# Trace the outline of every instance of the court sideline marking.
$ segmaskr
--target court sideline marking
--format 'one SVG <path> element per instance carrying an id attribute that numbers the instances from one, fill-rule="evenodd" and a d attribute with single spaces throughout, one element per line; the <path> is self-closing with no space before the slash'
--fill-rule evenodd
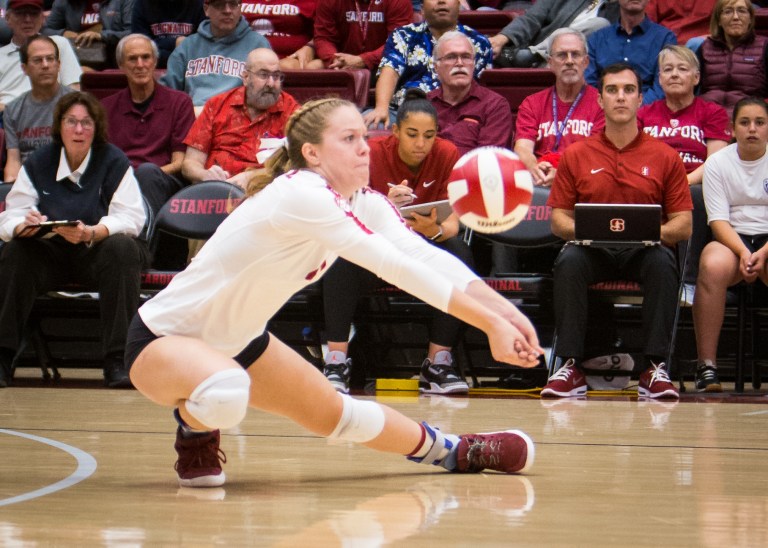
<path id="1" fill-rule="evenodd" d="M 0 434 L 6 434 L 24 438 L 51 446 L 66 452 L 75 458 L 77 462 L 77 468 L 72 474 L 62 480 L 39 489 L 4 499 L 0 499 L 0 507 L 21 502 L 48 495 L 70 487 L 84 480 L 94 473 L 97 467 L 97 461 L 92 455 L 72 446 L 47 438 L 10 430 L 0 429 Z"/>

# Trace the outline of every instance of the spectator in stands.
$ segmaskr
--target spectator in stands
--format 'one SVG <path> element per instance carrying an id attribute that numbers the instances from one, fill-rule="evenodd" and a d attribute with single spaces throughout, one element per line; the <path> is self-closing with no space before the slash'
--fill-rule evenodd
<path id="1" fill-rule="evenodd" d="M 384 1 L 368 0 L 318 0 L 314 28 L 314 43 L 317 56 L 327 68 L 346 69 L 367 69 L 374 71 L 379 65 L 387 38 L 398 28 L 412 23 L 413 12 L 410 0 L 388 0 Z"/>
<path id="2" fill-rule="evenodd" d="M 395 206 L 426 203 L 447 199 L 447 185 L 452 168 L 458 159 L 457 148 L 449 141 L 437 137 L 437 113 L 421 89 L 409 89 L 400 107 L 390 136 L 370 140 L 370 188 L 388 196 Z M 373 273 L 345 259 L 338 259 L 323 277 L 323 299 L 329 352 L 325 357 L 324 374 L 339 392 L 348 393 L 352 362 L 348 355 L 348 337 L 355 310 L 360 297 L 383 285 L 383 281 Z M 421 367 L 419 390 L 424 393 L 451 394 L 466 394 L 469 386 L 454 369 L 451 349 L 456 343 L 462 324 L 458 319 L 437 310 L 430 328 L 428 354 Z M 456 256 L 465 264 L 472 267 L 472 254 L 466 243 L 460 238 L 458 217 L 453 213 L 439 223 L 434 207 L 429 215 L 414 214 L 406 223 L 426 240 Z"/>
<path id="3" fill-rule="evenodd" d="M 271 47 L 281 59 L 281 69 L 300 68 L 296 57 L 302 54 L 307 55 L 310 59 L 314 58 L 314 50 L 311 42 L 313 35 L 313 22 L 316 8 L 317 0 L 301 0 L 290 2 L 286 0 L 245 0 L 241 8 L 242 14 L 252 30 L 261 34 L 267 39 Z M 313 68 L 323 68 L 319 64 Z"/>
<path id="4" fill-rule="evenodd" d="M 516 129 L 514 150 L 532 174 L 535 185 L 550 187 L 554 180 L 560 155 L 569 145 L 602 131 L 604 124 L 604 114 L 598 103 L 598 91 L 586 83 L 584 73 L 589 62 L 587 42 L 583 34 L 574 28 L 557 29 L 551 36 L 548 66 L 554 72 L 556 79 L 554 86 L 530 95 L 521 103 L 516 120 Z"/>
<path id="5" fill-rule="evenodd" d="M 145 221 L 142 197 L 127 157 L 116 147 L 107 142 L 105 113 L 99 102 L 88 93 L 74 92 L 63 97 L 54 110 L 53 142 L 35 151 L 24 164 L 6 200 L 6 209 L 0 216 L 0 238 L 5 241 L 0 254 L 0 286 L 2 293 L 0 312 L 0 387 L 11 382 L 13 358 L 20 348 L 23 330 L 37 296 L 73 281 L 98 288 L 101 317 L 105 383 L 111 387 L 126 387 L 130 385 L 123 358 L 128 325 L 139 304 L 140 272 L 147 263 L 148 253 L 145 244 L 136 239 Z M 48 220 L 77 220 L 77 225 L 53 228 L 53 238 L 36 238 L 40 223 Z"/>
<path id="6" fill-rule="evenodd" d="M 195 119 L 193 105 L 188 95 L 155 82 L 155 69 L 158 56 L 158 48 L 154 41 L 142 34 L 130 34 L 119 41 L 116 50 L 116 56 L 120 69 L 127 75 L 128 87 L 102 100 L 109 123 L 109 140 L 128 156 L 142 193 L 155 215 L 172 195 L 187 184 L 180 172 L 186 149 L 183 141 Z M 162 234 L 156 249 L 153 265 L 157 268 L 180 269 L 187 263 L 187 241 Z"/>
<path id="7" fill-rule="evenodd" d="M 175 48 L 187 37 L 194 33 L 205 18 L 205 14 L 203 10 L 203 0 L 167 0 L 160 2 L 153 0 L 135 0 L 131 20 L 131 32 L 144 34 L 152 39 L 158 47 L 159 53 L 157 68 L 166 69 L 168 58 Z"/>
<path id="8" fill-rule="evenodd" d="M 677 43 L 683 45 L 687 44 L 692 38 L 703 37 L 709 33 L 709 22 L 717 0 L 650 0 L 645 10 L 647 16 L 653 21 L 660 24 L 669 29 L 676 35 Z"/>
<path id="9" fill-rule="evenodd" d="M 702 98 L 723 105 L 729 114 L 738 100 L 750 96 L 766 97 L 768 93 L 768 37 L 755 34 L 755 8 L 748 0 L 717 0 L 710 22 L 710 35 L 704 42 L 698 52 L 701 65 L 701 82 L 699 93 Z"/>
<path id="10" fill-rule="evenodd" d="M 512 21 L 497 34 L 490 39 L 494 55 L 494 63 L 501 67 L 530 67 L 542 65 L 546 62 L 549 47 L 546 39 L 557 29 L 567 27 L 578 30 L 587 35 L 618 20 L 618 6 L 613 0 L 537 0 L 534 5 Z"/>
<path id="11" fill-rule="evenodd" d="M 86 47 L 102 41 L 106 46 L 107 55 L 106 63 L 113 66 L 114 50 L 119 39 L 131 32 L 131 15 L 133 7 L 133 0 L 102 0 L 98 1 L 78 0 L 54 0 L 51 12 L 47 17 L 43 29 L 43 33 L 49 35 L 60 35 L 73 41 L 76 47 Z M 85 65 L 85 60 L 80 62 Z"/>
<path id="12" fill-rule="evenodd" d="M 736 103 L 733 114 L 733 131 L 736 141 L 706 160 L 703 183 L 708 219 L 714 238 L 702 251 L 693 312 L 698 360 L 696 387 L 698 391 L 718 392 L 722 389 L 716 372 L 717 347 L 723 321 L 727 288 L 742 281 L 752 283 L 759 279 L 768 285 L 768 195 L 765 190 L 765 178 L 768 171 L 768 155 L 765 150 L 768 143 L 768 107 L 763 98 L 745 98 Z"/>
<path id="13" fill-rule="evenodd" d="M 473 29 L 458 23 L 459 4 L 457 0 L 425 0 L 423 7 L 424 22 L 404 26 L 394 31 L 387 40 L 379 67 L 375 91 L 375 107 L 363 116 L 366 124 L 375 126 L 379 124 L 389 127 L 408 88 L 417 86 L 427 93 L 440 85 L 434 69 L 432 52 L 437 41 L 446 31 L 457 30 L 467 35 L 472 43 L 475 51 L 475 61 L 474 76 L 478 77 L 485 68 L 491 66 L 492 52 L 487 38 Z"/>
<path id="14" fill-rule="evenodd" d="M 701 185 L 704 170 L 704 163 L 708 156 L 726 146 L 731 138 L 730 125 L 726 111 L 720 106 L 695 96 L 694 90 L 699 81 L 699 64 L 695 54 L 685 46 L 669 45 L 664 47 L 659 55 L 660 83 L 666 97 L 643 107 L 638 111 L 638 120 L 646 133 L 670 145 L 677 151 L 684 163 L 689 185 Z M 685 277 L 683 303 L 688 306 L 692 305 L 700 254 L 709 239 L 706 212 L 701 192 L 692 192 L 694 206 L 692 234 Z"/>
<path id="15" fill-rule="evenodd" d="M 299 105 L 292 96 L 282 90 L 283 75 L 279 69 L 279 59 L 271 49 L 261 48 L 249 53 L 241 78 L 244 85 L 209 99 L 183 142 L 187 146 L 181 172 L 192 183 L 208 180 L 225 180 L 244 188 L 253 174 L 246 170 L 253 168 L 262 168 L 266 158 L 262 154 L 279 146 L 276 141 L 284 136 L 283 130 L 286 122 Z"/>
<path id="16" fill-rule="evenodd" d="M 618 62 L 627 62 L 633 66 L 641 77 L 642 87 L 642 97 L 645 105 L 664 97 L 659 81 L 657 56 L 666 44 L 677 44 L 675 35 L 668 29 L 650 20 L 644 13 L 648 0 L 618 0 L 620 11 L 619 21 L 590 35 L 588 39 L 590 61 L 585 73 L 586 82 L 596 86 L 600 75 L 605 67 Z"/>
<path id="17" fill-rule="evenodd" d="M 555 318 L 558 337 L 556 353 L 565 363 L 550 379 L 540 395 L 558 397 L 583 395 L 587 389 L 586 377 L 581 369 L 588 314 L 587 288 L 591 284 L 620 277 L 640 282 L 643 287 L 643 334 L 646 369 L 640 376 L 638 392 L 640 396 L 652 398 L 677 398 L 678 394 L 665 371 L 663 360 L 668 351 L 677 302 L 678 272 L 673 246 L 690 236 L 692 204 L 682 161 L 672 148 L 649 136 L 638 128 L 636 113 L 642 102 L 640 77 L 628 63 L 607 66 L 599 82 L 599 102 L 605 113 L 605 131 L 569 146 L 562 155 L 548 203 L 552 208 L 552 232 L 567 242 L 574 239 L 574 205 L 580 202 L 603 203 L 653 203 L 662 205 L 664 217 L 661 228 L 662 245 L 638 248 L 598 248 L 566 244 L 554 264 L 554 285 Z"/>
<path id="18" fill-rule="evenodd" d="M 427 95 L 438 114 L 438 136 L 450 141 L 457 147 L 460 155 L 481 146 L 509 147 L 512 128 L 512 117 L 508 102 L 499 94 L 482 86 L 473 78 L 475 59 L 473 46 L 466 34 L 456 31 L 449 31 L 442 35 L 436 44 L 433 53 L 433 63 L 440 86 Z"/>
<path id="19" fill-rule="evenodd" d="M 18 52 L 21 46 L 25 44 L 29 38 L 39 33 L 44 21 L 42 0 L 9 0 L 6 15 L 6 20 L 13 33 L 12 42 L 0 49 L 0 111 L 12 100 L 31 89 L 31 84 L 22 69 Z M 82 71 L 70 43 L 64 37 L 54 36 L 53 39 L 59 50 L 60 65 L 59 78 L 60 83 L 74 89 L 79 89 L 79 81 Z"/>
<path id="20" fill-rule="evenodd" d="M 55 42 L 49 37 L 38 35 L 31 37 L 20 49 L 21 68 L 30 79 L 31 89 L 9 103 L 3 112 L 3 124 L 5 131 L 7 155 L 3 182 L 10 183 L 14 182 L 23 163 L 32 152 L 52 140 L 51 133 L 53 122 L 53 111 L 58 99 L 72 91 L 69 87 L 61 85 L 58 80 L 60 63 L 58 49 Z"/>
<path id="21" fill-rule="evenodd" d="M 257 48 L 269 48 L 269 43 L 262 35 L 251 30 L 241 14 L 241 5 L 239 0 L 204 0 L 204 12 L 209 19 L 201 23 L 196 33 L 184 40 L 169 57 L 166 72 L 160 82 L 175 89 L 184 91 L 190 95 L 197 110 L 211 97 L 236 87 L 242 82 L 242 76 L 246 66 L 246 59 L 251 51 Z"/>

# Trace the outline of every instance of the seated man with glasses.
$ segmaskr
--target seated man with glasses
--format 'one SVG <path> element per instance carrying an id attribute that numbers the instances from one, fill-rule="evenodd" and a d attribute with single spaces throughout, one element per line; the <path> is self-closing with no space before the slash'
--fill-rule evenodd
<path id="1" fill-rule="evenodd" d="M 160 82 L 171 88 L 184 91 L 190 95 L 197 112 L 201 109 L 203 104 L 213 96 L 236 87 L 240 84 L 246 58 L 251 51 L 258 48 L 271 48 L 268 42 L 259 32 L 253 32 L 241 13 L 241 2 L 237 0 L 204 0 L 203 7 L 207 19 L 202 22 L 195 33 L 184 39 L 168 58 L 167 70 Z"/>
<path id="2" fill-rule="evenodd" d="M 60 62 L 58 46 L 49 36 L 36 35 L 29 39 L 20 49 L 21 69 L 30 81 L 31 89 L 9 103 L 3 112 L 3 124 L 5 129 L 7 156 L 3 179 L 7 183 L 14 182 L 27 156 L 40 147 L 51 142 L 51 134 L 53 123 L 53 111 L 57 100 L 73 90 L 59 83 Z"/>
<path id="3" fill-rule="evenodd" d="M 192 183 L 209 180 L 226 180 L 244 188 L 252 174 L 245 171 L 253 168 L 261 168 L 270 151 L 282 145 L 277 139 L 284 137 L 284 126 L 290 116 L 299 106 L 294 98 L 282 90 L 284 75 L 279 69 L 279 57 L 270 49 L 260 48 L 252 51 L 248 56 L 241 76 L 243 85 L 209 99 L 183 142 L 187 146 L 182 166 L 182 175 Z"/>
<path id="4" fill-rule="evenodd" d="M 479 84 L 473 77 L 475 62 L 474 49 L 472 43 L 466 35 L 457 31 L 448 31 L 437 40 L 433 54 L 434 66 L 440 86 L 426 95 L 438 113 L 439 136 L 452 142 L 457 148 L 460 155 L 480 146 L 491 146 L 508 147 L 512 129 L 512 116 L 508 102 L 499 94 Z"/>
<path id="5" fill-rule="evenodd" d="M 569 145 L 599 132 L 604 127 L 604 114 L 598 103 L 598 91 L 586 83 L 584 75 L 589 61 L 586 38 L 580 31 L 569 28 L 556 30 L 551 36 L 548 65 L 555 75 L 555 85 L 527 97 L 520 106 L 517 117 L 514 150 L 532 174 L 534 184 L 549 187 L 554 179 L 559 157 Z"/>

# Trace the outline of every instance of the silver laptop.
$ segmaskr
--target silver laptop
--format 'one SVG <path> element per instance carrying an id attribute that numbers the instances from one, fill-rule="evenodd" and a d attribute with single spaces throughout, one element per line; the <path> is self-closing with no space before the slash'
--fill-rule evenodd
<path id="1" fill-rule="evenodd" d="M 652 204 L 599 204 L 577 203 L 575 207 L 575 243 L 579 245 L 605 247 L 638 247 L 659 245 L 662 214 L 661 206 Z"/>

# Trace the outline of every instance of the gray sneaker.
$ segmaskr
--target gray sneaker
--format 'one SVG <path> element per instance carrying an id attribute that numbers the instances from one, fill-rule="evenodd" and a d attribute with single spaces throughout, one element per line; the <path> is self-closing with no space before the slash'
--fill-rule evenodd
<path id="1" fill-rule="evenodd" d="M 703 363 L 699 364 L 697 368 L 695 384 L 697 392 L 722 392 L 722 387 L 718 378 L 716 367 L 712 362 L 707 360 Z"/>
<path id="2" fill-rule="evenodd" d="M 323 370 L 323 374 L 339 393 L 348 394 L 349 392 L 350 378 L 352 361 L 349 357 L 344 363 L 325 363 Z"/>
<path id="3" fill-rule="evenodd" d="M 467 394 L 469 390 L 468 384 L 462 379 L 456 371 L 451 360 L 450 363 L 433 363 L 429 359 L 425 359 L 421 367 L 419 382 L 419 390 L 421 393 L 440 394 Z"/>

